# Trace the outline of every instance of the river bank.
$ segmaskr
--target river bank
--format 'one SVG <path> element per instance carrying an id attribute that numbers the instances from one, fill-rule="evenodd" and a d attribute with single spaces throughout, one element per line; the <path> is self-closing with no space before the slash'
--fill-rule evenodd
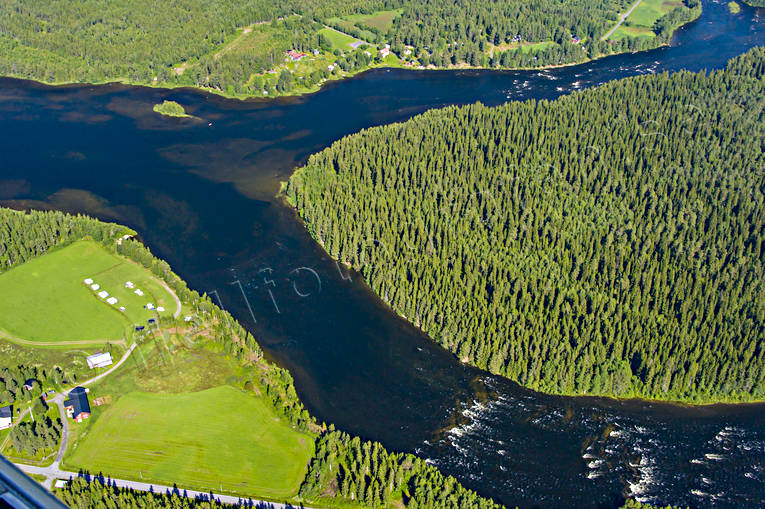
<path id="1" fill-rule="evenodd" d="M 451 64 L 447 66 L 438 66 L 431 64 L 424 66 L 404 59 L 392 53 L 381 62 L 374 62 L 347 71 L 343 70 L 330 74 L 320 82 L 306 86 L 297 81 L 290 91 L 281 91 L 276 87 L 269 89 L 266 93 L 259 91 L 248 93 L 237 92 L 231 89 L 203 86 L 176 81 L 160 80 L 137 80 L 119 76 L 98 80 L 79 81 L 75 80 L 50 80 L 38 77 L 34 78 L 16 73 L 11 73 L 3 76 L 20 79 L 25 79 L 51 86 L 120 84 L 131 86 L 139 86 L 162 89 L 194 89 L 230 99 L 246 100 L 263 98 L 267 99 L 283 97 L 299 97 L 319 92 L 326 85 L 354 77 L 360 74 L 377 69 L 404 69 L 420 71 L 497 71 L 506 72 L 529 71 L 544 71 L 580 65 L 606 58 L 654 50 L 658 48 L 669 46 L 672 39 L 678 30 L 696 21 L 703 14 L 700 6 L 692 10 L 693 18 L 673 26 L 666 40 L 661 40 L 656 36 L 657 44 L 636 51 L 628 49 L 599 54 L 593 57 L 586 57 L 567 62 L 534 66 L 513 66 L 509 67 L 482 65 L 472 65 L 468 63 Z M 217 55 L 225 51 L 244 34 L 248 34 L 254 25 L 248 27 L 240 28 L 217 48 L 212 52 Z M 185 63 L 176 67 L 178 76 L 182 75 L 192 64 Z M 276 67 L 276 72 L 286 69 L 295 72 L 283 64 Z M 621 20 L 611 32 L 623 24 Z M 326 58 L 326 54 L 320 53 L 319 58 Z M 377 48 L 373 46 L 371 50 L 376 52 Z M 267 78 L 266 73 L 260 79 Z"/>

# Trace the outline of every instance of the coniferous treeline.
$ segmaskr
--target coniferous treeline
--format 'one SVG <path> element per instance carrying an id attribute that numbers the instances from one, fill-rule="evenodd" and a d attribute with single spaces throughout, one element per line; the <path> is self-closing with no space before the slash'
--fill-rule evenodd
<path id="1" fill-rule="evenodd" d="M 238 27 L 275 18 L 285 12 L 278 4 L 264 0 L 217 0 L 210 2 L 199 0 L 182 0 L 171 2 L 154 2 L 150 0 L 79 0 L 63 2 L 50 2 L 43 0 L 10 0 L 0 3 L 0 73 L 33 77 L 51 82 L 72 81 L 98 81 L 121 78 L 148 83 L 156 76 L 161 82 L 172 78 L 174 65 L 211 53 Z"/>
<path id="2" fill-rule="evenodd" d="M 421 459 L 409 454 L 388 453 L 378 442 L 362 441 L 343 432 L 331 431 L 322 436 L 317 442 L 315 455 L 310 464 L 309 470 L 300 492 L 304 497 L 314 498 L 331 492 L 335 495 L 361 504 L 365 507 L 385 507 L 390 505 L 393 497 L 401 493 L 405 507 L 416 509 L 453 508 L 499 508 L 499 505 L 465 488 L 451 476 L 447 477 Z"/>
<path id="3" fill-rule="evenodd" d="M 765 79 L 765 49 L 758 48 L 730 62 L 727 69 L 708 74 L 684 72 L 627 79 L 555 100 L 511 103 L 493 109 L 478 105 L 429 112 L 404 123 L 371 129 L 349 136 L 314 157 L 290 179 L 286 193 L 314 236 L 332 256 L 360 271 L 381 298 L 461 359 L 535 389 L 554 393 L 635 396 L 693 401 L 758 399 L 765 397 L 765 289 L 763 282 L 765 214 Z"/>
<path id="4" fill-rule="evenodd" d="M 0 207 L 0 274 L 14 266 L 46 253 L 52 247 L 65 244 L 87 236 L 101 243 L 112 244 L 116 237 L 126 234 L 133 234 L 132 230 L 115 224 L 99 222 L 85 216 L 67 214 L 59 212 L 45 212 L 33 211 L 26 213 Z"/>
<path id="5" fill-rule="evenodd" d="M 158 509 L 162 508 L 183 509 L 226 509 L 232 506 L 212 500 L 199 500 L 185 497 L 180 493 L 162 493 L 148 492 L 117 487 L 103 483 L 98 480 L 90 481 L 83 477 L 74 477 L 65 486 L 54 493 L 70 508 L 87 509 Z"/>
<path id="6" fill-rule="evenodd" d="M 11 429 L 9 436 L 9 443 L 15 450 L 33 457 L 39 453 L 37 452 L 48 450 L 52 453 L 57 450 L 62 430 L 62 424 L 59 418 L 54 419 L 48 418 L 43 410 L 32 422 L 23 422 L 16 425 Z"/>

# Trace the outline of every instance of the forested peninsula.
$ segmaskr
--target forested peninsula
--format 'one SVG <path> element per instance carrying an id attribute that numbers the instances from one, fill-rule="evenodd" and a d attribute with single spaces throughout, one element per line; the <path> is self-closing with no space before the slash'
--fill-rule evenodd
<path id="1" fill-rule="evenodd" d="M 410 454 L 388 452 L 377 442 L 366 441 L 335 430 L 333 426 L 320 423 L 304 409 L 288 372 L 265 360 L 256 339 L 227 312 L 215 305 L 207 295 L 199 295 L 175 274 L 167 263 L 155 257 L 143 244 L 132 238 L 135 232 L 123 226 L 99 221 L 89 217 L 58 212 L 21 212 L 0 207 L 0 275 L 46 254 L 84 240 L 93 242 L 146 268 L 167 284 L 187 307 L 197 310 L 204 337 L 225 356 L 233 359 L 240 371 L 255 374 L 236 389 L 253 398 L 263 399 L 279 418 L 283 418 L 293 429 L 315 440 L 314 453 L 307 465 L 299 465 L 306 473 L 299 489 L 300 500 L 322 504 L 340 504 L 344 507 L 386 507 L 392 505 L 422 509 L 501 508 L 498 504 L 462 486 L 454 477 L 446 476 L 423 460 Z M 113 507 L 116 500 L 121 507 L 221 507 L 216 503 L 185 499 L 179 495 L 162 495 L 119 489 L 78 478 L 56 493 L 71 507 Z M 11 360 L 4 357 L 0 367 L 0 380 L 4 385 L 15 383 L 14 371 L 43 380 L 42 372 L 57 376 L 61 368 L 38 360 L 34 366 L 7 365 Z M 35 440 L 55 450 L 58 436 L 43 425 L 17 427 L 12 428 L 32 436 L 22 438 L 25 443 L 34 445 Z M 183 317 L 159 319 L 163 328 L 177 330 L 188 326 Z M 179 454 L 178 444 L 172 444 L 167 453 Z M 39 393 L 39 383 L 35 382 L 31 396 Z M 94 413 L 95 431 L 102 424 Z M 148 337 L 134 338 L 138 343 L 149 341 Z M 105 471 L 98 474 L 109 476 L 111 472 Z M 172 370 L 165 376 L 174 377 Z"/>
<path id="2" fill-rule="evenodd" d="M 626 79 L 550 101 L 515 102 L 491 108 L 478 104 L 428 112 L 403 123 L 369 129 L 343 139 L 313 157 L 285 184 L 286 199 L 296 208 L 310 232 L 332 257 L 360 272 L 372 288 L 391 307 L 465 362 L 507 377 L 533 389 L 556 394 L 652 398 L 693 403 L 755 401 L 765 398 L 765 293 L 763 276 L 765 217 L 765 48 L 755 48 L 716 72 L 662 74 Z"/>
<path id="3" fill-rule="evenodd" d="M 120 82 L 168 87 L 191 86 L 234 97 L 286 95 L 314 91 L 327 80 L 338 79 L 377 66 L 404 66 L 414 68 L 537 68 L 578 63 L 610 54 L 648 49 L 667 44 L 675 29 L 701 15 L 700 0 L 646 0 L 623 20 L 633 3 L 629 0 L 537 0 L 531 4 L 522 0 L 499 3 L 488 1 L 445 3 L 433 0 L 322 0 L 300 1 L 232 0 L 160 2 L 117 0 L 77 0 L 62 3 L 39 0 L 10 0 L 0 3 L 0 74 L 54 84 Z"/>

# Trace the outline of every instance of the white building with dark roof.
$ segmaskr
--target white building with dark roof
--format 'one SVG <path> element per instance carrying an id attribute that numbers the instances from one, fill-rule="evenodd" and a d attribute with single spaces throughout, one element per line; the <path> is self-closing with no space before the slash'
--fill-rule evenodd
<path id="1" fill-rule="evenodd" d="M 98 368 L 108 366 L 114 362 L 110 353 L 106 352 L 107 353 L 98 353 L 87 357 L 86 360 L 90 369 Z"/>
<path id="2" fill-rule="evenodd" d="M 0 429 L 6 429 L 12 426 L 13 421 L 13 417 L 12 406 L 7 406 L 3 407 L 0 407 Z"/>

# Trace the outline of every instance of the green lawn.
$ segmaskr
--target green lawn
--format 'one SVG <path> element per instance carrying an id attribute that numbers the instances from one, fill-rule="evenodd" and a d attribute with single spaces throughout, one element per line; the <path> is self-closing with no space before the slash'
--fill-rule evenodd
<path id="1" fill-rule="evenodd" d="M 557 44 L 553 41 L 543 41 L 541 42 L 529 43 L 521 45 L 521 51 L 524 53 L 537 52 L 546 48 Z"/>
<path id="2" fill-rule="evenodd" d="M 336 30 L 329 28 L 324 28 L 318 31 L 327 37 L 333 47 L 345 51 L 353 49 L 350 44 L 357 40 L 356 39 L 346 34 L 340 32 Z"/>
<path id="3" fill-rule="evenodd" d="M 611 36 L 610 39 L 615 40 L 619 40 L 625 38 L 645 37 L 648 38 L 656 37 L 656 33 L 651 29 L 646 27 L 630 26 L 621 25 L 621 26 L 617 28 Z"/>
<path id="4" fill-rule="evenodd" d="M 657 20 L 675 8 L 683 6 L 682 1 L 678 0 L 673 1 L 663 0 L 643 0 L 628 17 L 625 21 L 626 24 L 632 26 L 639 26 L 651 28 Z"/>
<path id="5" fill-rule="evenodd" d="M 7 298 L 0 299 L 0 331 L 11 337 L 38 343 L 42 346 L 55 346 L 55 342 L 93 342 L 99 340 L 119 340 L 133 324 L 143 323 L 155 313 L 142 307 L 148 303 L 166 308 L 164 314 L 172 314 L 175 310 L 175 301 L 150 272 L 132 262 L 110 253 L 97 243 L 90 241 L 79 241 L 30 261 L 0 275 L 0 294 Z M 115 305 L 108 304 L 82 282 L 86 278 L 91 278 L 119 302 Z M 145 295 L 140 297 L 124 286 L 126 281 L 132 281 Z M 118 310 L 122 305 L 126 308 L 124 313 Z"/>
<path id="6" fill-rule="evenodd" d="M 393 20 L 402 13 L 402 9 L 396 9 L 398 10 L 377 11 L 370 14 L 359 14 L 347 16 L 343 18 L 354 23 L 358 23 L 385 31 L 389 30 L 393 24 Z"/>
<path id="7" fill-rule="evenodd" d="M 221 386 L 199 392 L 171 394 L 132 392 L 122 397 L 106 409 L 80 438 L 66 459 L 68 468 L 83 468 L 120 478 L 139 479 L 184 487 L 222 491 L 245 495 L 278 498 L 288 498 L 296 495 L 313 452 L 313 437 L 299 433 L 277 418 L 265 401 L 247 394 L 230 386 Z"/>

